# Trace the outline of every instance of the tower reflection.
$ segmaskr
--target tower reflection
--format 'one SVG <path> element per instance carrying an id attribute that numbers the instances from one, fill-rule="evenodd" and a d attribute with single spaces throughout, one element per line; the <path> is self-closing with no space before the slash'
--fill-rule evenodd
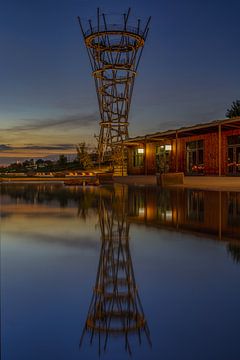
<path id="1" fill-rule="evenodd" d="M 100 356 L 102 350 L 106 350 L 110 337 L 117 336 L 123 339 L 126 351 L 131 354 L 130 334 L 136 334 L 141 345 L 143 332 L 151 346 L 150 333 L 137 288 L 134 273 L 129 244 L 129 223 L 127 217 L 127 188 L 122 187 L 118 189 L 112 189 L 110 193 L 106 196 L 100 192 L 99 197 L 99 221 L 101 232 L 101 250 L 95 285 L 86 320 L 80 340 L 80 346 L 82 345 L 84 337 L 87 332 L 91 345 L 94 338 L 98 337 L 98 351 Z"/>

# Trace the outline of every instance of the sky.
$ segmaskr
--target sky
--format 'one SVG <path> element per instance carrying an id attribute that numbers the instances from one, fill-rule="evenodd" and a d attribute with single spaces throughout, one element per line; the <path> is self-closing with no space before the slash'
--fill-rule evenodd
<path id="1" fill-rule="evenodd" d="M 120 2 L 88 0 L 3 0 L 0 6 L 0 44 L 1 48 L 0 65 L 0 164 L 31 157 L 45 157 L 52 154 L 70 154 L 74 152 L 75 145 L 83 141 L 89 144 L 95 144 L 94 135 L 99 133 L 99 112 L 95 87 L 87 54 L 76 18 L 78 15 L 84 20 L 95 17 L 97 6 L 107 14 L 124 13 L 130 6 L 132 10 L 132 22 L 137 18 L 145 19 L 151 15 L 150 32 L 145 45 L 135 84 L 129 118 L 129 132 L 132 136 L 225 118 L 226 109 L 240 96 L 240 48 L 239 44 L 240 32 L 239 16 L 240 12 L 240 0 L 217 1 L 213 0 L 194 1 L 190 0 L 150 0 L 146 1 L 124 0 Z"/>

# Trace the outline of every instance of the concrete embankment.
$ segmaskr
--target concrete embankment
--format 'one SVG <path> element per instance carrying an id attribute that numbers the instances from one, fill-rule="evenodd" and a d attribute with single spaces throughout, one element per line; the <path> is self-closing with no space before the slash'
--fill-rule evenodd
<path id="1" fill-rule="evenodd" d="M 183 188 L 187 188 L 207 190 L 224 191 L 235 191 L 240 192 L 240 177 L 221 177 L 189 176 L 185 176 L 182 184 L 169 186 L 169 188 L 177 188 L 175 187 Z M 137 176 L 113 177 L 115 183 L 118 183 L 132 185 L 157 185 L 156 176 L 152 175 L 148 176 L 141 175 Z M 2 178 L 1 181 L 6 183 L 23 182 L 64 182 L 67 178 L 33 177 L 24 177 L 20 178 Z"/>
<path id="2" fill-rule="evenodd" d="M 240 177 L 220 177 L 190 176 L 184 176 L 183 184 L 168 186 L 175 189 L 176 187 L 185 188 L 200 189 L 205 190 L 228 191 L 240 191 Z M 115 177 L 114 176 L 114 181 L 118 183 L 133 185 L 156 185 L 157 183 L 156 176 L 143 176 L 139 175 L 139 176 Z"/>

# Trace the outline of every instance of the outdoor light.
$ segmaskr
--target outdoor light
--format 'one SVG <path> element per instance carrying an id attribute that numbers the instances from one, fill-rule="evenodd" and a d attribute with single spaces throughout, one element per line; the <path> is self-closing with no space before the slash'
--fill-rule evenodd
<path id="1" fill-rule="evenodd" d="M 145 208 L 139 208 L 139 215 L 144 215 L 145 213 Z"/>
<path id="2" fill-rule="evenodd" d="M 166 214 L 166 220 L 172 220 L 172 210 L 166 210 L 165 216 Z"/>
<path id="3" fill-rule="evenodd" d="M 137 154 L 144 154 L 144 149 L 142 148 L 138 148 L 137 152 L 139 153 Z"/>
<path id="4" fill-rule="evenodd" d="M 172 149 L 172 145 L 168 144 L 166 145 L 165 146 L 165 150 L 167 151 L 171 151 Z"/>

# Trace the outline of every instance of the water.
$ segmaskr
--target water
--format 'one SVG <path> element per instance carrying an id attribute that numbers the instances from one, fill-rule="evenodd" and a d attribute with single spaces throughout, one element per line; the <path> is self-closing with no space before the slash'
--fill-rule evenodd
<path id="1" fill-rule="evenodd" d="M 240 360 L 239 335 L 240 313 L 240 193 L 210 192 L 192 190 L 162 191 L 154 187 L 127 187 L 123 186 L 91 188 L 65 187 L 60 184 L 1 184 L 1 334 L 2 340 L 1 354 L 3 360 L 52 360 L 99 359 L 130 359 L 130 353 L 133 359 Z M 82 341 L 79 349 L 80 336 Z"/>

